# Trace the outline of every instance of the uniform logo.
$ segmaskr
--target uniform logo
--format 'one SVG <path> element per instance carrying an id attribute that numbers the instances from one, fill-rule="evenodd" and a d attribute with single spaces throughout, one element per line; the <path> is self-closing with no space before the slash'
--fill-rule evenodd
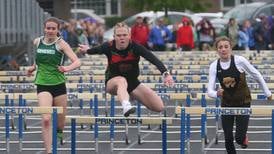
<path id="1" fill-rule="evenodd" d="M 55 50 L 47 49 L 37 49 L 37 53 L 46 54 L 55 54 Z"/>
<path id="2" fill-rule="evenodd" d="M 227 77 L 226 76 L 223 80 L 223 84 L 224 84 L 226 88 L 234 88 L 236 83 L 235 78 Z"/>

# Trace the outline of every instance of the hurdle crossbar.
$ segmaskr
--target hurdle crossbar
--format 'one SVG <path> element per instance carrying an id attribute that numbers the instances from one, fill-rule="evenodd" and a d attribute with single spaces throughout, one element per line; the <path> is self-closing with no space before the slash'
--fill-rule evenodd
<path id="1" fill-rule="evenodd" d="M 274 106 L 255 106 L 248 108 L 239 108 L 219 107 L 183 107 L 177 106 L 176 109 L 175 113 L 177 114 L 181 114 L 181 110 L 184 109 L 186 114 L 197 115 L 205 114 L 218 115 L 250 115 L 263 116 L 267 116 L 272 114 L 272 110 L 274 109 Z"/>
<path id="2" fill-rule="evenodd" d="M 162 120 L 166 120 L 166 124 L 172 124 L 173 122 L 173 118 L 163 117 L 100 117 L 82 116 L 66 116 L 66 122 L 69 123 L 71 122 L 71 119 L 76 119 L 76 123 L 79 123 L 84 124 L 82 123 L 91 124 L 96 124 L 94 123 L 101 124 L 122 124 L 127 124 L 125 123 L 132 124 L 138 124 L 138 123 L 146 125 L 147 124 L 156 124 L 154 125 L 162 124 Z"/>
<path id="3" fill-rule="evenodd" d="M 63 113 L 63 108 L 61 107 L 36 107 L 28 106 L 24 107 L 12 106 L 11 107 L 5 106 L 1 106 L 0 109 L 0 114 L 48 114 L 46 113 L 50 114 L 54 112 L 54 109 L 56 109 L 58 114 Z"/>

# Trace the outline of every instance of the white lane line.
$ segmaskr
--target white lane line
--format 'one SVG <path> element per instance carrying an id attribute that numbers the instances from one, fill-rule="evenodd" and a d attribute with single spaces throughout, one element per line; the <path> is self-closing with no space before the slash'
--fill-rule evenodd
<path id="1" fill-rule="evenodd" d="M 136 145 L 138 144 L 138 140 L 130 144 L 127 148 L 131 148 Z M 144 135 L 143 135 L 141 139 L 143 139 L 147 137 L 153 133 L 148 133 Z M 151 130 L 154 131 L 160 128 L 156 126 L 156 127 Z M 127 151 L 122 151 L 118 154 L 123 154 Z"/>

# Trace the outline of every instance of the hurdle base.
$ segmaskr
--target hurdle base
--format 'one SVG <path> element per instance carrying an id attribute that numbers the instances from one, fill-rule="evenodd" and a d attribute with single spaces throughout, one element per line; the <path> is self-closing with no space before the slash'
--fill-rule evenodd
<path id="1" fill-rule="evenodd" d="M 143 149 L 141 148 L 137 149 L 139 148 L 113 148 L 113 151 L 162 151 L 162 148 L 152 148 L 148 149 L 144 148 Z M 180 148 L 167 148 L 167 151 L 180 151 Z"/>
<path id="2" fill-rule="evenodd" d="M 236 151 L 272 151 L 272 149 L 253 149 L 249 148 L 245 149 L 237 148 Z M 224 148 L 204 148 L 204 151 L 226 151 L 226 149 Z"/>
<path id="3" fill-rule="evenodd" d="M 43 151 L 46 149 L 42 148 L 23 148 L 22 151 Z M 95 148 L 76 148 L 76 151 L 95 151 Z M 71 148 L 57 148 L 57 151 L 71 151 Z"/>

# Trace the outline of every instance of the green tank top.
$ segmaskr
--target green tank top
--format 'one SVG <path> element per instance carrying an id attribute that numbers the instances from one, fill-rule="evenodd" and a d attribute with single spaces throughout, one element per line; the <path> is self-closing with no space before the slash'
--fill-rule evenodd
<path id="1" fill-rule="evenodd" d="M 36 57 L 35 62 L 36 60 L 37 69 L 35 81 L 35 84 L 40 85 L 57 85 L 63 83 L 65 83 L 66 79 L 63 73 L 58 70 L 58 66 L 63 65 L 64 57 L 64 53 L 58 50 L 56 46 L 56 41 L 50 44 L 46 44 L 42 41 L 44 37 L 41 37 L 37 47 L 36 53 Z"/>

